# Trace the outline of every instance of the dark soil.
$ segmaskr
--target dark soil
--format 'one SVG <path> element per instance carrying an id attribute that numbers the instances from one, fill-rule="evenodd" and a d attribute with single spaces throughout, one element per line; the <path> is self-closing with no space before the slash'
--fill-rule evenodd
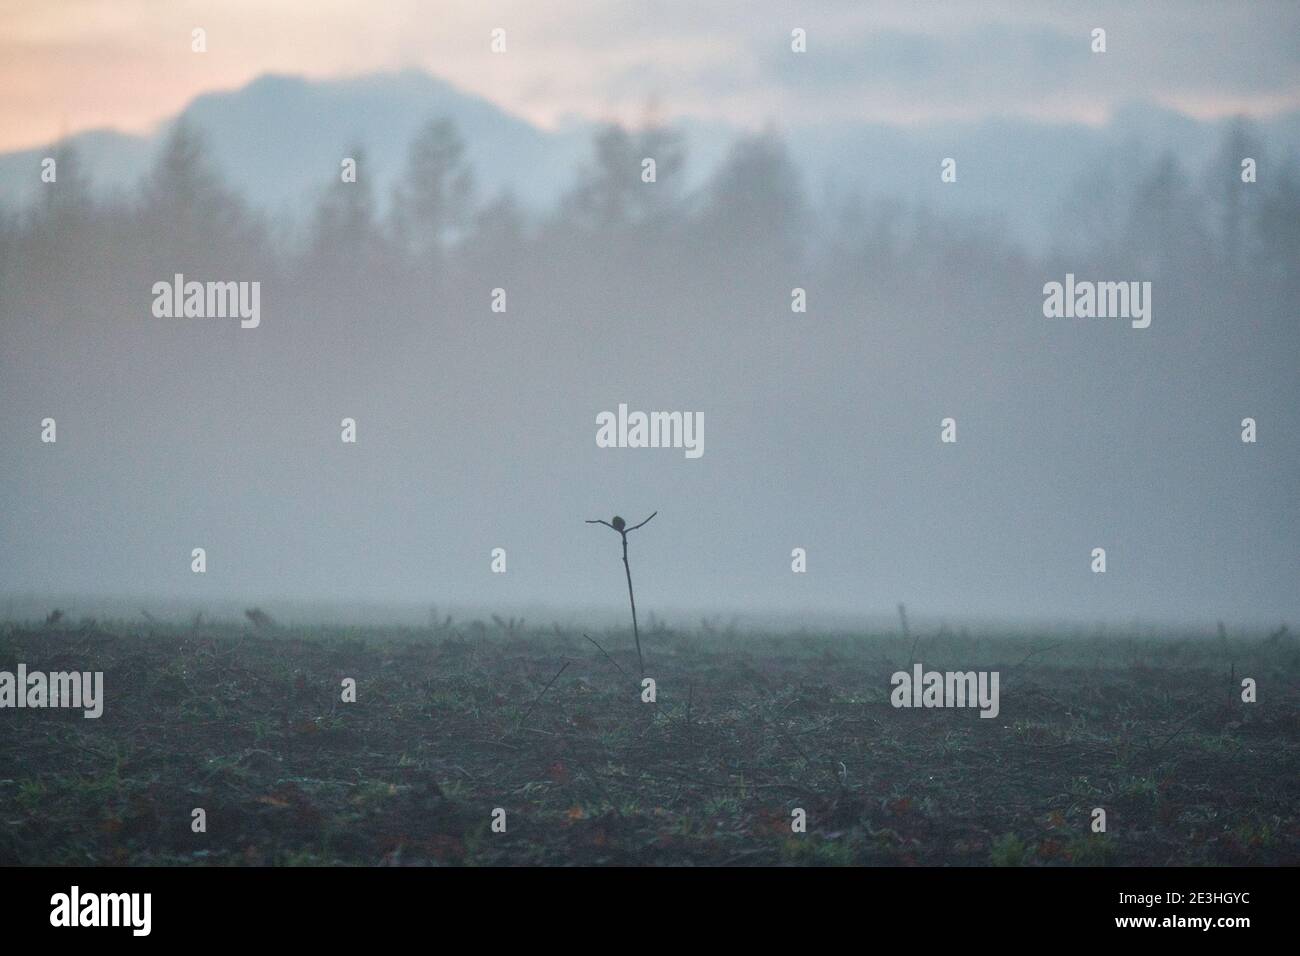
<path id="1" fill-rule="evenodd" d="M 647 672 L 657 683 L 657 703 L 643 703 L 630 633 L 592 633 L 610 657 L 581 634 L 488 627 L 327 631 L 225 625 L 86 624 L 0 629 L 0 670 L 103 671 L 106 703 L 98 721 L 67 710 L 0 709 L 0 864 L 478 864 L 865 864 L 869 865 L 1290 864 L 1300 863 L 1300 690 L 1300 654 L 1291 639 L 1194 640 L 1043 636 L 748 635 L 660 630 L 644 636 Z M 889 704 L 890 675 L 920 660 L 927 669 L 1000 671 L 1000 714 L 985 720 L 973 709 L 896 709 Z M 1258 703 L 1241 702 L 1241 680 L 1257 681 Z M 356 703 L 340 700 L 345 678 L 357 681 Z M 1093 808 L 1106 812 L 1106 833 L 1092 833 Z M 806 811 L 807 832 L 791 832 L 795 808 Z M 206 811 L 206 833 L 192 832 L 193 809 Z M 494 809 L 505 809 L 506 832 L 491 829 Z"/>

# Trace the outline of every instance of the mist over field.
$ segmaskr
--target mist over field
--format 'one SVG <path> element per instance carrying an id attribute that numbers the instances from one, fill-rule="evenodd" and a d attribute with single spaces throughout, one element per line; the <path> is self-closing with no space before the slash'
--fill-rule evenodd
<path id="1" fill-rule="evenodd" d="M 160 937 L 216 926 L 373 942 L 373 914 L 425 913 L 430 883 L 370 878 L 368 867 L 934 867 L 921 888 L 900 872 L 862 885 L 894 931 L 1025 928 L 1050 913 L 1054 931 L 1266 928 L 1280 899 L 1266 881 L 1300 858 L 1300 374 L 1300 8 L 1289 2 L 863 0 L 611 3 L 246 0 L 0 0 L 0 867 L 32 867 L 5 906 L 6 930 L 94 927 Z M 440 875 L 437 901 L 530 927 L 588 897 L 567 881 L 502 898 Z M 634 902 L 601 910 L 616 934 L 640 917 Z M 310 918 L 320 899 L 348 901 L 325 921 Z M 982 868 L 1035 868 L 1013 881 Z"/>
<path id="2" fill-rule="evenodd" d="M 428 116 L 387 192 L 372 187 L 369 160 L 386 142 L 357 143 L 357 183 L 326 172 L 295 221 L 263 213 L 212 160 L 203 128 L 178 123 L 137 188 L 108 197 L 92 190 L 94 152 L 60 149 L 57 188 L 0 220 L 0 591 L 11 596 L 86 595 L 195 602 L 245 600 L 619 610 L 625 597 L 616 541 L 584 519 L 660 514 L 632 545 L 644 610 L 885 615 L 901 600 L 920 613 L 1023 619 L 1273 624 L 1296 615 L 1300 549 L 1296 293 L 1300 244 L 1300 166 L 1246 121 L 1229 127 L 1203 165 L 1190 169 L 1172 152 L 1142 165 L 1127 188 L 1098 167 L 1049 218 L 1053 244 L 1030 244 L 979 218 L 948 211 L 940 188 L 927 203 L 846 197 L 818 202 L 779 133 L 740 136 L 698 187 L 683 184 L 688 151 L 672 127 L 599 129 L 561 198 L 542 214 L 478 187 L 456 124 Z M 1043 286 L 1066 278 L 1151 282 L 1151 327 L 1112 318 L 1045 318 Z M 153 286 L 179 274 L 192 281 L 260 281 L 260 325 L 242 329 L 237 318 L 155 318 Z M 704 450 L 597 448 L 596 415 L 619 407 L 702 414 Z M 962 167 L 949 191 L 980 191 L 980 171 Z M 1241 156 L 1258 160 L 1259 183 L 1240 182 Z M 1092 548 L 1107 549 L 1108 573 L 1089 573 Z M 190 573 L 192 548 L 207 549 L 207 574 Z M 491 550 L 507 549 L 508 573 L 490 573 Z M 956 419 L 957 443 L 940 444 L 940 420 Z M 807 549 L 808 573 L 790 573 L 794 547 Z M 641 158 L 657 158 L 657 182 L 641 182 Z M 39 441 L 43 418 L 57 420 L 57 444 Z M 1241 442 L 1242 418 L 1258 421 L 1258 443 Z M 342 419 L 356 419 L 357 443 L 340 442 Z M 807 313 L 791 312 L 793 288 L 806 289 Z M 493 289 L 506 290 L 506 312 L 492 312 Z"/>

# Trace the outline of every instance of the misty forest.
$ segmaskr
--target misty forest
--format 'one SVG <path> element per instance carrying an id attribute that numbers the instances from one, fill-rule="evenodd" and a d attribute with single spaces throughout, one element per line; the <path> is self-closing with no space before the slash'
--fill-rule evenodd
<path id="1" fill-rule="evenodd" d="M 401 173 L 379 190 L 367 173 L 377 142 L 321 158 L 312 204 L 270 211 L 215 163 L 203 128 L 177 122 L 136 188 L 97 190 L 94 154 L 56 148 L 57 177 L 31 203 L 0 208 L 0 669 L 103 671 L 103 714 L 9 710 L 0 739 L 0 864 L 1168 864 L 1295 862 L 1300 849 L 1296 568 L 1300 567 L 1300 378 L 1300 163 L 1239 122 L 1204 163 L 1113 155 L 1041 214 L 1045 243 L 987 216 L 876 196 L 809 182 L 776 130 L 739 137 L 716 167 L 690 178 L 687 141 L 669 126 L 602 127 L 557 203 L 541 210 L 479 183 L 456 125 L 433 117 L 408 144 Z M 1044 316 L 1044 285 L 1067 277 L 1151 283 L 1151 322 Z M 598 448 L 597 416 L 620 407 L 701 413 L 704 450 Z M 260 282 L 260 319 L 157 317 L 153 286 L 185 280 Z M 926 709 L 922 671 L 1000 673 L 996 706 Z M 962 166 L 950 190 L 979 189 L 980 169 Z M 1242 183 L 1241 157 L 1257 160 L 1258 182 Z M 44 419 L 57 421 L 57 443 L 39 441 Z"/>

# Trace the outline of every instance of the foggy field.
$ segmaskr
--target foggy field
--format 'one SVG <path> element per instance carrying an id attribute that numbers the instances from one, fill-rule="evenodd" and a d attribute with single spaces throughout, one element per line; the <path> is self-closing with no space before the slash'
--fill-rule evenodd
<path id="1" fill-rule="evenodd" d="M 657 702 L 642 703 L 631 631 L 589 631 L 608 657 L 581 633 L 476 624 L 404 629 L 300 629 L 238 624 L 154 625 L 109 622 L 0 628 L 0 662 L 24 661 L 29 670 L 104 671 L 104 713 L 96 720 L 68 710 L 12 710 L 0 742 L 0 864 L 768 864 L 989 865 L 1282 864 L 1300 859 L 1299 651 L 1288 633 L 1189 639 L 1090 637 L 1062 634 L 992 638 L 942 632 L 779 636 L 660 628 L 643 633 L 647 675 L 656 679 Z M 974 709 L 903 709 L 890 706 L 890 675 L 917 662 L 939 670 L 985 669 L 1000 672 L 1000 713 L 986 720 Z M 1257 683 L 1258 703 L 1241 702 L 1242 679 Z M 506 833 L 491 832 L 493 808 L 506 810 Z M 191 832 L 193 809 L 206 811 L 207 833 Z M 1091 832 L 1093 809 L 1106 810 L 1106 833 Z M 344 679 L 356 679 L 356 702 L 340 700 Z M 790 829 L 796 807 L 807 813 L 807 833 Z"/>

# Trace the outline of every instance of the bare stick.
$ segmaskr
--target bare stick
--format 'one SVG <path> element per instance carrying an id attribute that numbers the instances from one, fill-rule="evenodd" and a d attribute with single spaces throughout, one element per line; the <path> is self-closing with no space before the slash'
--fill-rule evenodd
<path id="1" fill-rule="evenodd" d="M 634 632 L 634 638 L 638 655 L 639 671 L 644 675 L 644 665 L 641 647 L 639 640 L 639 634 L 632 582 L 630 572 L 627 549 L 627 537 L 625 531 L 622 535 L 622 558 L 625 568 L 628 586 Z"/>
<path id="2" fill-rule="evenodd" d="M 910 631 L 905 606 L 901 601 L 898 605 L 898 611 L 901 623 L 904 641 L 910 636 Z M 909 660 L 915 663 L 916 657 L 916 648 L 921 636 L 919 631 L 917 635 L 912 641 L 909 653 Z"/>
<path id="3" fill-rule="evenodd" d="M 1148 745 L 1148 751 L 1149 757 L 1153 757 L 1157 755 L 1185 730 L 1192 719 L 1200 715 L 1202 711 L 1194 711 L 1187 716 L 1178 726 L 1175 731 L 1163 740 L 1158 746 L 1153 749 Z"/>
<path id="4" fill-rule="evenodd" d="M 1061 646 L 1061 642 L 1044 647 L 1041 647 L 1033 650 L 1028 654 L 1019 662 L 1012 667 L 1018 667 L 1023 665 L 1036 655 L 1049 651 Z"/>
<path id="5" fill-rule="evenodd" d="M 570 662 L 566 660 L 563 665 L 534 701 L 528 711 L 520 721 L 520 726 L 523 725 L 550 688 L 569 665 Z"/>
<path id="6" fill-rule="evenodd" d="M 615 667 L 624 678 L 630 680 L 630 678 L 617 662 L 606 652 L 604 648 L 588 635 L 584 633 L 584 637 L 596 646 L 610 663 Z"/>
<path id="7" fill-rule="evenodd" d="M 616 516 L 613 523 L 598 519 L 589 519 L 586 523 L 605 525 L 620 534 L 622 543 L 622 559 L 625 567 L 634 632 L 634 639 L 638 656 L 639 671 L 644 676 L 644 663 L 642 651 L 639 639 L 639 629 L 636 612 L 634 594 L 628 558 L 627 541 L 627 534 L 648 524 L 657 514 L 657 510 L 639 524 L 627 528 L 622 518 Z"/>

